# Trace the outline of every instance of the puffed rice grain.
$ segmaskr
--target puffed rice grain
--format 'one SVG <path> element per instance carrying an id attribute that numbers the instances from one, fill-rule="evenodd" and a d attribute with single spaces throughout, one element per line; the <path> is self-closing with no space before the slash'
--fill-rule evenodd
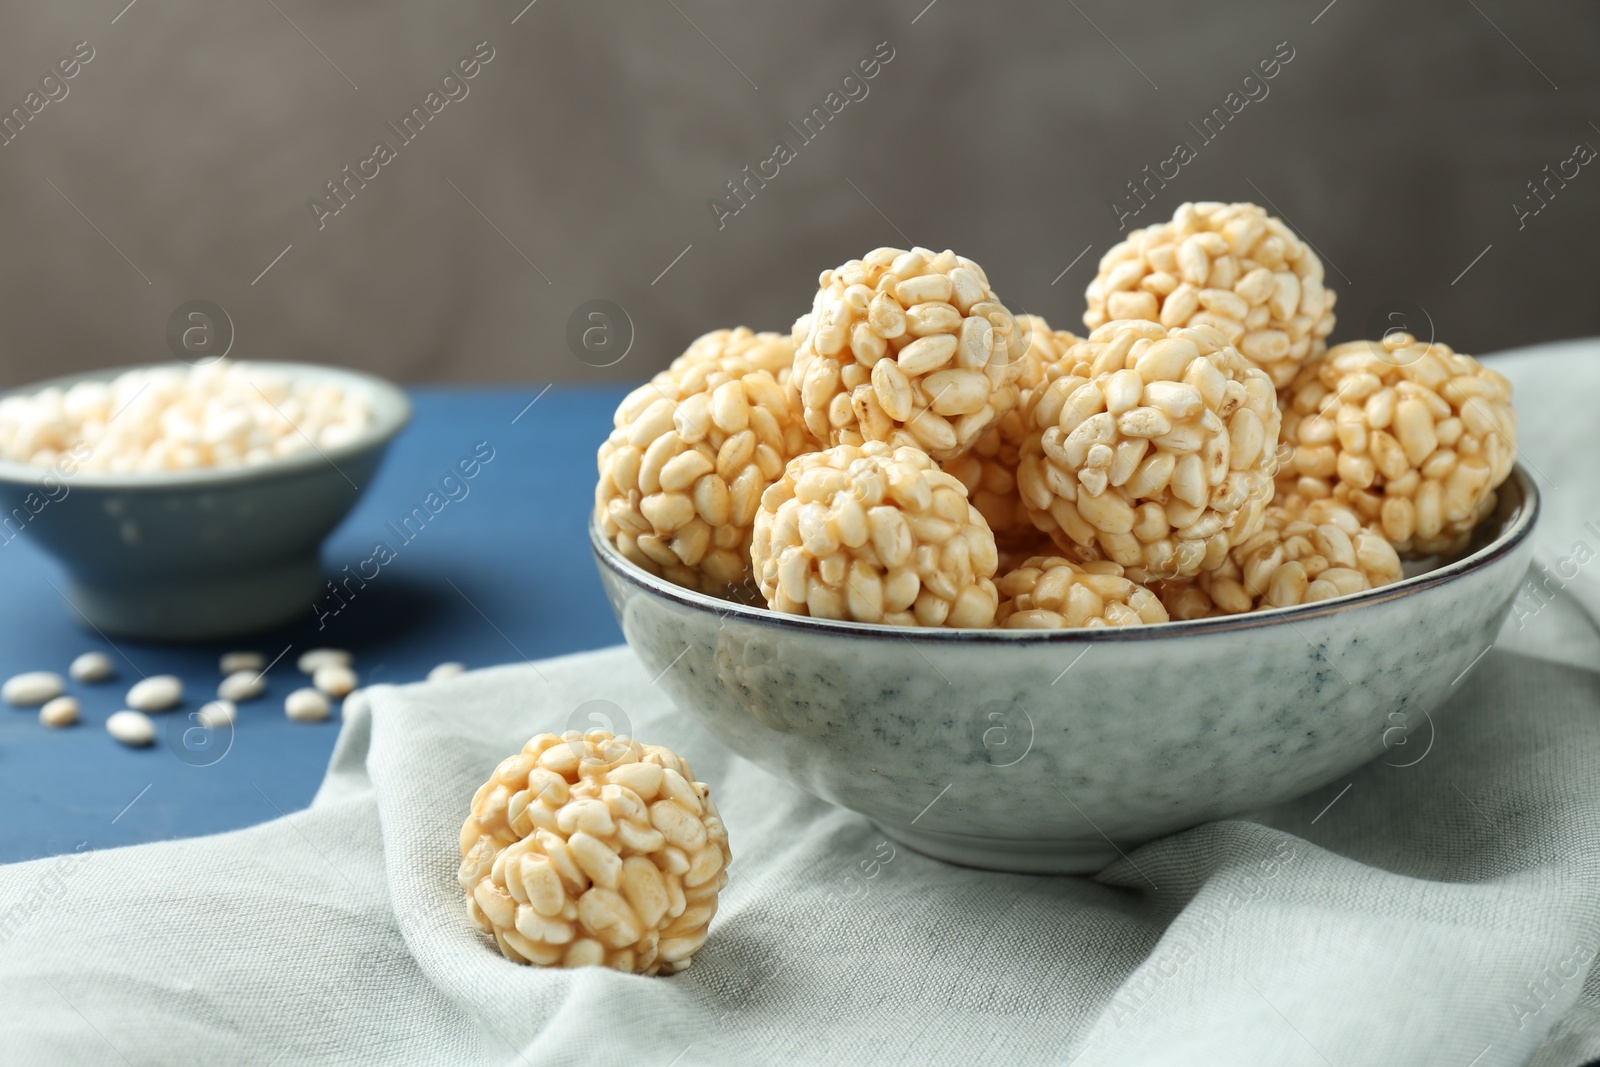
<path id="1" fill-rule="evenodd" d="M 319 667 L 330 664 L 349 666 L 353 663 L 353 655 L 348 650 L 329 648 L 314 648 L 302 653 L 297 659 L 297 668 L 302 674 L 313 675 Z"/>
<path id="2" fill-rule="evenodd" d="M 106 720 L 106 729 L 113 738 L 126 745 L 137 747 L 148 746 L 154 742 L 156 731 L 153 721 L 141 711 L 124 709 L 114 713 Z"/>
<path id="3" fill-rule="evenodd" d="M 109 656 L 102 652 L 94 651 L 81 654 L 73 660 L 68 669 L 69 676 L 76 681 L 93 684 L 103 682 L 112 678 L 114 674 L 114 666 Z"/>
<path id="4" fill-rule="evenodd" d="M 128 690 L 125 699 L 130 709 L 146 712 L 167 710 L 177 705 L 183 698 L 183 685 L 178 677 L 171 675 L 159 675 L 147 677 L 136 683 Z"/>
<path id="5" fill-rule="evenodd" d="M 200 724 L 208 728 L 215 728 L 225 725 L 232 724 L 235 720 L 237 712 L 236 704 L 232 700 L 224 699 L 216 699 L 205 704 L 197 711 L 197 717 Z"/>
<path id="6" fill-rule="evenodd" d="M 939 469 L 927 454 L 913 447 L 871 442 L 861 446 L 842 445 L 796 458 L 762 497 L 755 520 L 752 553 L 756 581 L 770 608 L 784 613 L 908 626 L 991 627 L 999 597 L 992 580 L 998 562 L 995 538 L 958 479 Z"/>
<path id="7" fill-rule="evenodd" d="M 235 702 L 247 701 L 260 697 L 266 689 L 264 676 L 260 670 L 243 669 L 227 675 L 218 685 L 217 696 L 222 699 Z"/>
<path id="8" fill-rule="evenodd" d="M 59 728 L 71 725 L 78 721 L 79 704 L 77 698 L 70 696 L 58 696 L 46 702 L 40 709 L 39 720 L 42 725 L 53 728 Z"/>
<path id="9" fill-rule="evenodd" d="M 285 698 L 285 714 L 289 719 L 299 722 L 316 722 L 325 720 L 329 717 L 331 709 L 329 701 L 326 695 L 314 688 L 307 687 L 294 690 Z"/>
<path id="10" fill-rule="evenodd" d="M 61 695 L 64 689 L 64 682 L 60 675 L 50 671 L 34 671 L 21 673 L 10 678 L 0 688 L 0 700 L 15 706 L 29 707 L 38 706 Z"/>
<path id="11" fill-rule="evenodd" d="M 313 676 L 313 684 L 316 689 L 330 697 L 343 698 L 357 687 L 358 679 L 356 672 L 348 666 L 337 664 L 325 664 L 317 669 Z"/>
<path id="12" fill-rule="evenodd" d="M 461 863 L 458 876 L 472 923 L 493 937 L 506 959 L 543 966 L 601 965 L 647 976 L 682 971 L 705 941 L 731 859 L 725 827 L 704 783 L 696 782 L 688 763 L 667 749 L 593 729 L 587 733 L 540 734 L 502 763 L 475 795 L 460 835 Z"/>
<path id="13" fill-rule="evenodd" d="M 222 655 L 219 660 L 219 670 L 224 676 L 247 670 L 259 672 L 267 668 L 267 660 L 261 653 L 248 651 L 234 651 Z"/>

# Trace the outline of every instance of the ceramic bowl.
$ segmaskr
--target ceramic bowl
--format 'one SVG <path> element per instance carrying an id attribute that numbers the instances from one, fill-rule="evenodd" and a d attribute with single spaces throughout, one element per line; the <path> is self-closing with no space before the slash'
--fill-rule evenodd
<path id="1" fill-rule="evenodd" d="M 1416 739 L 1494 639 L 1529 566 L 1539 501 L 1535 483 L 1518 467 L 1463 558 L 1380 589 L 1313 604 L 1230 617 L 1127 628 L 1057 631 L 918 629 L 800 618 L 719 600 L 667 583 L 626 560 L 591 527 L 601 579 L 628 642 L 675 704 L 739 754 L 815 795 L 865 815 L 890 837 L 920 852 L 959 864 L 1007 871 L 1093 873 L 1145 841 L 1208 821 L 1239 814 L 1305 794 L 1388 752 L 1392 762 L 1415 758 L 1389 746 L 1408 731 Z"/>
<path id="2" fill-rule="evenodd" d="M 107 634 L 159 640 L 218 639 L 262 630 L 299 616 L 309 617 L 324 583 L 319 558 L 320 544 L 346 515 L 372 477 L 387 446 L 410 418 L 410 403 L 401 389 L 379 378 L 343 369 L 309 364 L 251 361 L 252 366 L 302 380 L 329 381 L 370 395 L 373 419 L 365 433 L 346 444 L 302 453 L 260 465 L 155 473 L 64 472 L 0 460 L 0 543 L 23 535 L 63 563 L 69 583 L 63 591 L 78 617 Z M 20 395 L 91 379 L 109 380 L 133 368 L 122 368 L 53 379 L 11 391 Z"/>

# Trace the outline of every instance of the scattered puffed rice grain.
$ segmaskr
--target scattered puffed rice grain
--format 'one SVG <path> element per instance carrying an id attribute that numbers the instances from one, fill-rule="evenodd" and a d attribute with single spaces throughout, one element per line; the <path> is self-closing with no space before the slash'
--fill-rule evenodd
<path id="1" fill-rule="evenodd" d="M 430 670 L 426 677 L 428 681 L 439 681 L 461 675 L 466 669 L 463 663 L 451 661 L 439 664 Z"/>
<path id="2" fill-rule="evenodd" d="M 76 657 L 69 666 L 68 673 L 71 678 L 79 682 L 92 683 L 104 682 L 113 677 L 114 669 L 110 657 L 102 652 L 87 652 Z"/>
<path id="3" fill-rule="evenodd" d="M 111 715 L 106 722 L 106 729 L 113 738 L 126 745 L 133 746 L 148 746 L 154 742 L 156 731 L 153 721 L 145 714 L 136 710 L 121 710 Z"/>
<path id="4" fill-rule="evenodd" d="M 251 700 L 260 697 L 265 691 L 264 677 L 259 670 L 242 669 L 228 675 L 217 687 L 217 697 L 230 701 L 238 702 Z"/>
<path id="5" fill-rule="evenodd" d="M 0 698 L 12 705 L 24 707 L 38 706 L 61 695 L 65 683 L 59 674 L 46 671 L 34 671 L 19 674 L 8 679 L 0 689 Z"/>
<path id="6" fill-rule="evenodd" d="M 247 651 L 235 651 L 224 654 L 220 659 L 219 668 L 222 674 L 231 675 L 241 671 L 252 671 L 259 672 L 265 669 L 268 663 L 262 653 Z"/>
<path id="7" fill-rule="evenodd" d="M 289 694 L 285 701 L 285 712 L 288 718 L 298 722 L 316 722 L 326 720 L 330 714 L 330 705 L 326 695 L 313 688 L 301 688 Z"/>
<path id="8" fill-rule="evenodd" d="M 183 687 L 180 679 L 171 675 L 159 675 L 148 677 L 133 685 L 126 695 L 126 701 L 130 708 L 142 712 L 163 711 L 175 706 L 183 699 Z"/>
<path id="9" fill-rule="evenodd" d="M 207 703 L 200 708 L 197 715 L 200 724 L 209 728 L 214 728 L 227 724 L 232 724 L 235 720 L 237 710 L 234 701 L 227 699 L 219 699 Z"/>
<path id="10" fill-rule="evenodd" d="M 53 728 L 65 727 L 77 723 L 79 706 L 77 699 L 71 696 L 60 696 L 46 702 L 40 709 L 39 718 L 42 725 Z"/>
<path id="11" fill-rule="evenodd" d="M 306 651 L 297 659 L 297 668 L 302 674 L 313 675 L 319 667 L 330 664 L 348 666 L 353 662 L 353 655 L 346 650 L 329 648 L 319 648 Z"/>
<path id="12" fill-rule="evenodd" d="M 317 668 L 313 675 L 313 684 L 317 690 L 331 697 L 341 698 L 346 696 L 355 689 L 358 682 L 356 673 L 349 667 L 342 664 L 328 663 Z"/>

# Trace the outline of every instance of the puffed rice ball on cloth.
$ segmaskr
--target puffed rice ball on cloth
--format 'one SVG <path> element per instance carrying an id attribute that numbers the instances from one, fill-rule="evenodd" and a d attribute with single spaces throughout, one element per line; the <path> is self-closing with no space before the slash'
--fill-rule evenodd
<path id="1" fill-rule="evenodd" d="M 1295 447 L 1290 466 L 1294 491 L 1309 498 L 1331 497 L 1354 509 L 1364 522 L 1376 524 L 1404 558 L 1456 553 L 1467 547 L 1473 528 L 1494 509 L 1497 488 L 1510 475 L 1516 452 L 1516 414 L 1511 403 L 1511 385 L 1504 376 L 1441 343 L 1424 344 L 1397 330 L 1382 341 L 1342 343 L 1302 370 L 1285 394 L 1284 438 Z"/>
<path id="2" fill-rule="evenodd" d="M 1271 379 L 1243 358 L 1214 327 L 1204 325 L 1169 331 L 1154 321 L 1130 320 L 1106 323 L 1065 354 L 1049 371 L 1050 383 L 1038 391 L 1029 411 L 1030 434 L 1023 443 L 1017 482 L 1033 523 L 1051 535 L 1064 554 L 1082 561 L 1104 558 L 1125 566 L 1137 581 L 1187 577 L 1222 565 L 1230 546 L 1253 535 L 1273 494 L 1280 415 Z"/>
<path id="3" fill-rule="evenodd" d="M 1170 621 L 1166 610 L 1154 592 L 1124 577 L 1122 566 L 1106 560 L 1080 564 L 1055 556 L 1035 556 L 1002 577 L 996 584 L 1002 598 L 997 614 L 998 626 L 1015 629 L 1057 629 L 1139 625 Z"/>
<path id="4" fill-rule="evenodd" d="M 599 449 L 594 515 L 601 532 L 632 562 L 675 583 L 719 596 L 748 577 L 751 526 L 761 494 L 792 457 L 814 447 L 771 366 L 781 366 L 788 340 L 781 335 L 719 330 L 698 340 L 669 369 L 628 395 L 617 408 L 613 431 Z"/>
<path id="5" fill-rule="evenodd" d="M 461 862 L 459 878 L 473 923 L 492 936 L 507 959 L 545 966 L 601 965 L 643 975 L 680 972 L 705 941 L 731 859 L 726 831 L 705 784 L 696 782 L 687 762 L 665 748 L 593 730 L 537 735 L 518 753 L 503 761 L 476 794 L 460 835 Z"/>
<path id="6" fill-rule="evenodd" d="M 811 434 L 830 445 L 877 441 L 920 448 L 939 461 L 953 458 L 969 449 L 983 430 L 1018 402 L 1019 357 L 1028 347 L 1016 320 L 990 288 L 981 266 L 948 250 L 878 248 L 863 258 L 822 273 L 811 313 L 802 317 L 804 333 L 799 343 L 789 387 Z"/>
<path id="7" fill-rule="evenodd" d="M 1292 495 L 1268 508 L 1260 532 L 1233 548 L 1223 566 L 1193 578 L 1156 583 L 1155 588 L 1173 619 L 1194 619 L 1311 603 L 1380 587 L 1399 581 L 1403 576 L 1399 555 L 1378 529 L 1362 522 L 1357 513 L 1331 499 L 1308 500 Z"/>
<path id="8" fill-rule="evenodd" d="M 755 520 L 752 557 L 758 588 L 773 610 L 822 618 L 912 626 L 991 627 L 999 598 L 992 579 L 998 563 L 996 542 L 981 514 L 969 503 L 964 486 L 917 448 L 870 442 L 861 446 L 841 445 L 791 460 L 782 477 L 764 492 Z"/>
<path id="9" fill-rule="evenodd" d="M 940 465 L 963 482 L 973 505 L 984 516 L 1002 549 L 1034 541 L 1037 534 L 1018 491 L 1016 477 L 1022 441 L 1028 434 L 1027 412 L 1034 390 L 1045 383 L 1048 369 L 1072 346 L 1083 340 L 1070 332 L 1054 330 L 1041 316 L 1020 316 L 1026 328 L 1029 345 L 1020 362 L 1022 368 L 1017 383 L 1021 391 L 1018 405 L 1000 416 L 997 422 L 985 428 L 969 451 Z"/>
<path id="10" fill-rule="evenodd" d="M 1171 221 L 1135 231 L 1107 252 L 1085 294 L 1089 304 L 1083 320 L 1092 331 L 1111 320 L 1136 318 L 1157 321 L 1170 328 L 1204 324 L 1218 328 L 1247 359 L 1267 372 L 1278 389 L 1288 384 L 1302 364 L 1321 353 L 1334 326 L 1335 293 L 1324 285 L 1324 267 L 1315 252 L 1278 219 L 1255 204 L 1206 202 L 1181 204 Z"/>

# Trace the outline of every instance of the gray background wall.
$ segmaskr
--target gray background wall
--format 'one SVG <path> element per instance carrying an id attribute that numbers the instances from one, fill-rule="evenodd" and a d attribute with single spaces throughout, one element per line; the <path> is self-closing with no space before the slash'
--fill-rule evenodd
<path id="1" fill-rule="evenodd" d="M 1076 327 L 1095 261 L 1119 236 L 1110 203 L 1185 138 L 1199 153 L 1135 221 L 1162 219 L 1183 199 L 1267 199 L 1326 255 L 1344 338 L 1378 333 L 1388 312 L 1431 317 L 1438 338 L 1472 352 L 1600 331 L 1593 266 L 1600 166 L 1588 165 L 1520 228 L 1513 204 L 1581 141 L 1600 147 L 1595 47 L 1600 9 L 1588 2 L 1304 0 L 1218 4 L 937 0 L 795 3 L 673 2 L 276 0 L 50 0 L 0 10 L 0 110 L 10 111 L 76 42 L 88 40 L 96 55 L 0 154 L 0 385 L 101 365 L 168 359 L 167 319 L 182 302 L 204 297 L 226 308 L 238 330 L 233 355 L 349 363 L 407 381 L 535 381 L 646 376 L 701 332 L 725 324 L 784 329 L 807 307 L 817 272 L 880 244 L 910 241 L 975 257 L 1012 305 Z M 320 231 L 306 202 L 377 141 L 480 40 L 495 58 Z M 895 57 L 738 215 L 719 222 L 707 202 L 774 147 L 880 41 Z M 570 352 L 565 331 L 575 308 L 599 297 L 625 307 L 637 335 L 627 359 L 597 371 Z M 1210 145 L 1190 130 L 1285 40 L 1295 57 Z"/>

